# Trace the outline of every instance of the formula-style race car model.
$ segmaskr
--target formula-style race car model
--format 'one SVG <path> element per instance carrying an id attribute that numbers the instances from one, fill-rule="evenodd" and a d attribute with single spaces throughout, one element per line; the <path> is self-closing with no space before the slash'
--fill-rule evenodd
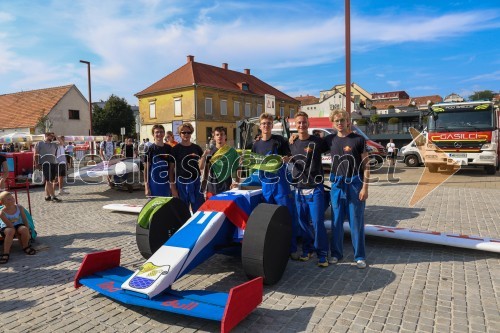
<path id="1" fill-rule="evenodd" d="M 139 215 L 136 235 L 138 248 L 147 261 L 135 272 L 120 266 L 120 249 L 89 254 L 85 257 L 75 277 L 75 287 L 86 286 L 108 297 L 121 302 L 191 316 L 221 321 L 221 332 L 227 332 L 235 326 L 262 302 L 263 283 L 274 284 L 281 279 L 289 258 L 289 249 L 292 235 L 291 216 L 286 207 L 262 203 L 262 194 L 260 190 L 231 190 L 212 197 L 192 216 L 184 203 L 177 198 L 156 198 L 146 204 Z M 232 288 L 228 293 L 199 290 L 173 290 L 171 284 L 216 253 L 240 253 L 244 272 L 252 280 Z"/>

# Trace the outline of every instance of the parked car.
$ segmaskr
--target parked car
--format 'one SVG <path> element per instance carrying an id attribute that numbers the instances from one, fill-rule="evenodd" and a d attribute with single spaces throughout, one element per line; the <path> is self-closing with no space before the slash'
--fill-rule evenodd
<path id="1" fill-rule="evenodd" d="M 367 150 L 369 154 L 370 158 L 370 165 L 375 165 L 383 162 L 387 154 L 386 149 L 381 145 L 377 143 L 372 140 L 360 129 L 355 125 L 353 125 L 353 132 L 354 132 L 364 137 L 366 141 Z M 316 118 L 312 117 L 314 118 L 309 118 L 310 126 L 308 130 L 309 134 L 314 135 L 318 135 L 322 137 L 326 137 L 328 135 L 336 132 L 336 130 L 325 126 L 327 125 L 332 126 L 328 119 L 324 117 L 320 118 Z M 328 170 L 331 164 L 331 157 L 329 153 L 322 155 L 322 163 Z M 290 133 L 297 133 L 293 120 L 290 126 Z M 275 127 L 272 132 L 277 134 L 280 129 Z M 320 127 L 317 125 L 323 125 L 326 127 Z"/>

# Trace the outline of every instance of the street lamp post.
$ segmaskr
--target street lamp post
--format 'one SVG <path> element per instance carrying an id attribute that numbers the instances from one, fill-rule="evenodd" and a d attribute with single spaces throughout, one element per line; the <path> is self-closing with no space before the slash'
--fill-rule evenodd
<path id="1" fill-rule="evenodd" d="M 91 80 L 90 65 L 90 61 L 80 60 L 80 64 L 81 63 L 87 64 L 88 76 L 88 88 L 89 104 L 89 108 L 90 124 L 89 135 L 93 136 L 92 123 L 92 108 L 91 89 Z"/>
<path id="2" fill-rule="evenodd" d="M 351 53 L 350 30 L 350 0 L 345 0 L 345 49 L 346 81 L 346 110 L 349 115 L 351 114 Z"/>

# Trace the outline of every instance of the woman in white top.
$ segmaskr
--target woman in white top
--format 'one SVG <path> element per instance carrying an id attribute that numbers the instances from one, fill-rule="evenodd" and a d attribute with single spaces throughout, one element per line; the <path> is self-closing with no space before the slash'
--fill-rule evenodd
<path id="1" fill-rule="evenodd" d="M 63 189 L 64 183 L 64 179 L 66 176 L 67 165 L 66 162 L 67 160 L 65 148 L 64 143 L 65 145 L 65 140 L 64 136 L 59 136 L 58 139 L 58 146 L 56 155 L 56 159 L 58 164 L 58 172 L 57 176 L 58 181 L 59 191 L 58 195 L 70 194 L 69 193 Z"/>

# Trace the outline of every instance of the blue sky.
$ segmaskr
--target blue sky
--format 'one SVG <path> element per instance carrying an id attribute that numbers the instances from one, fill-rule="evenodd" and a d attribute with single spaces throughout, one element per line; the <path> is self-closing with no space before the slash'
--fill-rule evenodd
<path id="1" fill-rule="evenodd" d="M 196 61 L 217 66 L 227 62 L 230 69 L 240 71 L 249 67 L 252 74 L 292 96 L 309 94 L 319 96 L 319 92 L 345 82 L 344 33 L 344 0 L 318 1 L 288 1 L 134 0 L 53 0 L 0 0 L 0 94 L 73 84 L 87 97 L 87 67 L 78 60 L 91 61 L 92 101 L 105 100 L 112 94 L 125 98 L 132 105 L 137 105 L 135 94 L 186 63 L 186 55 L 194 55 Z M 454 91 L 466 98 L 475 91 L 500 89 L 500 0 L 415 1 L 351 0 L 352 80 L 370 92 L 404 90 L 413 97 L 438 94 L 444 97 Z"/>

